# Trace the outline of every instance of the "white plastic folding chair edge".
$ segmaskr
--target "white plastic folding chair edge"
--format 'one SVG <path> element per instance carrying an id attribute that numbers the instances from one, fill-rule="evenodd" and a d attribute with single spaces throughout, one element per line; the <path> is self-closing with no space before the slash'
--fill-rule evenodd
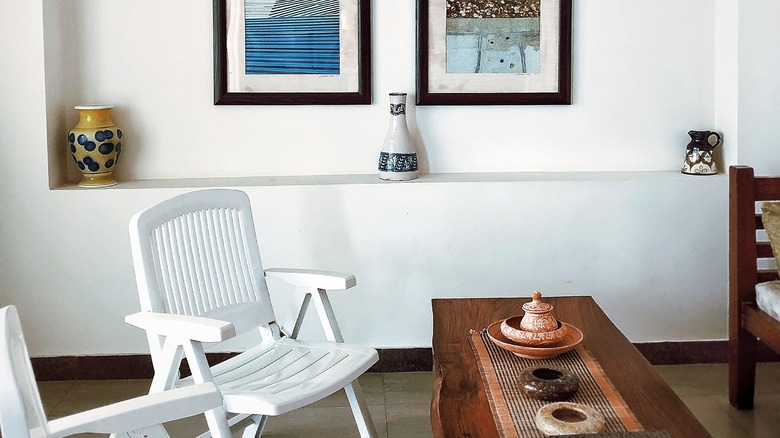
<path id="1" fill-rule="evenodd" d="M 0 340 L 4 343 L 0 353 L 0 430 L 3 436 L 11 438 L 26 437 L 58 437 L 81 433 L 127 434 L 132 431 L 142 431 L 151 437 L 166 437 L 167 434 L 160 424 L 198 414 L 222 405 L 222 398 L 214 383 L 206 383 L 139 397 L 56 419 L 47 421 L 35 379 L 20 322 L 17 309 L 12 305 L 0 309 Z"/>

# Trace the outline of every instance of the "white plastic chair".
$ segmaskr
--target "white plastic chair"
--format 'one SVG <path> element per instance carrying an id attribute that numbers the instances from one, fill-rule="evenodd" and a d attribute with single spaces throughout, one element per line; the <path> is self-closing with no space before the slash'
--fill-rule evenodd
<path id="1" fill-rule="evenodd" d="M 213 380 L 222 392 L 226 413 L 235 413 L 228 422 L 225 410 L 217 409 L 206 415 L 213 436 L 228 437 L 229 428 L 249 417 L 252 421 L 244 430 L 244 436 L 260 436 L 268 418 L 302 407 L 344 388 L 361 436 L 374 437 L 376 432 L 356 379 L 378 361 L 376 349 L 344 344 L 326 290 L 346 290 L 356 284 L 355 276 L 329 272 L 294 269 L 263 269 L 257 244 L 249 197 L 238 190 L 208 189 L 183 194 L 159 203 L 135 215 L 130 223 L 131 245 L 142 312 L 127 316 L 125 322 L 146 330 L 155 372 L 151 392 Z M 304 292 L 297 319 L 289 334 L 285 334 L 276 320 L 264 276 L 274 276 L 289 282 Z M 222 341 L 258 329 L 263 339 L 258 345 L 210 368 L 206 361 L 203 344 Z M 308 343 L 296 339 L 311 300 L 315 305 L 328 342 Z M 180 380 L 177 370 L 183 357 L 187 358 L 193 376 Z"/>
<path id="2" fill-rule="evenodd" d="M 93 433 L 110 434 L 115 437 L 169 437 L 161 423 L 199 414 L 222 404 L 222 399 L 215 385 L 210 383 L 183 388 L 140 397 L 101 407 L 65 417 L 47 421 L 34 376 L 17 311 L 13 305 L 0 309 L 0 339 L 4 343 L 0 352 L 0 429 L 2 437 L 15 438 L 59 437 L 81 433 Z"/>

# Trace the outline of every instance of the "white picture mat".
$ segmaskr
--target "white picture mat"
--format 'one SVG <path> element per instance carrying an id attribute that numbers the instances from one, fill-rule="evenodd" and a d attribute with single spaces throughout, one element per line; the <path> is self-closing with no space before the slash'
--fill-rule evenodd
<path id="1" fill-rule="evenodd" d="M 541 65 L 540 74 L 504 73 L 446 74 L 446 18 L 447 7 L 446 0 L 430 0 L 428 8 L 428 93 L 546 93 L 559 91 L 558 76 L 559 67 L 560 17 L 560 0 L 540 0 L 540 41 Z"/>
<path id="2" fill-rule="evenodd" d="M 360 44 L 359 11 L 358 0 L 339 0 L 340 42 L 340 75 L 294 74 L 245 74 L 245 19 L 244 0 L 226 0 L 227 88 L 228 93 L 242 92 L 359 92 L 359 64 Z"/>

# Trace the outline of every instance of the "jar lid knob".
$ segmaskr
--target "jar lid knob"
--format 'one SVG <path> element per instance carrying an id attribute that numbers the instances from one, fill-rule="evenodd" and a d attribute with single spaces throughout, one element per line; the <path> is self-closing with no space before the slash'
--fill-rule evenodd
<path id="1" fill-rule="evenodd" d="M 532 298 L 532 302 L 527 302 L 522 306 L 524 311 L 528 313 L 533 313 L 537 314 L 550 312 L 553 310 L 553 306 L 551 304 L 542 302 L 541 299 L 542 294 L 538 290 L 534 290 L 531 295 Z"/>

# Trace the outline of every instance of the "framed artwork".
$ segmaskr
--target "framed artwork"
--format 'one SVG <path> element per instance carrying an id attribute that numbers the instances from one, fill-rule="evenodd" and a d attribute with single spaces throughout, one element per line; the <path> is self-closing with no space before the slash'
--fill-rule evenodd
<path id="1" fill-rule="evenodd" d="M 216 105 L 248 105 L 371 104 L 370 0 L 213 0 L 214 34 L 214 100 Z"/>
<path id="2" fill-rule="evenodd" d="M 418 0 L 417 83 L 417 105 L 546 105 L 571 103 L 571 28 L 572 0 L 509 0 L 501 1 L 475 0 Z"/>

